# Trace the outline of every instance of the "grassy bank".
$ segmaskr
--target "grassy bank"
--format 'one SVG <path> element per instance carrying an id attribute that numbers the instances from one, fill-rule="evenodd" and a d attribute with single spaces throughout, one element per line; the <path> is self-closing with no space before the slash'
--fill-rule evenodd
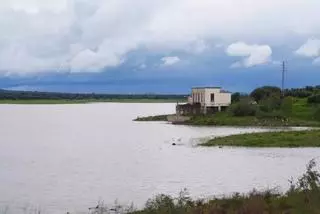
<path id="1" fill-rule="evenodd" d="M 123 103 L 175 103 L 179 100 L 169 99 L 81 99 L 77 100 L 59 99 L 33 99 L 27 100 L 19 99 L 17 100 L 0 100 L 0 104 L 75 104 L 96 103 L 104 102 Z"/>
<path id="2" fill-rule="evenodd" d="M 272 127 L 291 127 L 295 126 L 310 127 L 320 127 L 320 123 L 319 121 L 304 119 L 296 117 L 281 118 L 275 117 L 263 118 L 265 117 L 247 116 L 240 117 L 232 116 L 228 113 L 222 112 L 223 113 L 218 113 L 214 115 L 203 115 L 191 117 L 191 119 L 185 123 L 188 125 L 196 125 L 200 126 L 202 125 L 209 126 L 207 125 L 222 126 L 239 126 Z"/>
<path id="3" fill-rule="evenodd" d="M 225 112 L 221 112 L 214 115 L 203 115 L 193 116 L 187 121 L 183 123 L 184 125 L 205 126 L 232 126 L 255 127 L 312 127 L 320 127 L 320 123 L 319 121 L 296 118 L 289 118 L 285 119 L 277 118 L 260 118 L 253 116 L 248 116 L 240 117 L 232 116 Z M 134 120 L 136 121 L 167 121 L 167 115 L 157 115 L 159 116 L 155 116 L 139 117 Z"/>
<path id="4" fill-rule="evenodd" d="M 218 137 L 200 145 L 205 146 L 232 146 L 255 147 L 313 147 L 320 147 L 320 130 L 296 131 L 292 131 L 272 132 L 260 133 L 242 134 L 223 137 Z"/>
<path id="5" fill-rule="evenodd" d="M 167 118 L 169 115 L 156 115 L 156 116 L 140 117 L 137 118 L 133 121 L 168 121 Z"/>
<path id="6" fill-rule="evenodd" d="M 315 168 L 315 162 L 311 161 L 308 165 L 305 173 L 295 182 L 290 182 L 290 189 L 285 193 L 280 193 L 275 190 L 269 190 L 260 192 L 255 190 L 248 194 L 242 194 L 236 193 L 232 196 L 226 197 L 213 198 L 204 200 L 193 200 L 189 195 L 187 191 L 182 191 L 177 198 L 167 195 L 159 195 L 147 201 L 144 208 L 140 210 L 134 210 L 133 206 L 128 207 L 124 207 L 117 205 L 111 209 L 101 205 L 91 213 L 99 213 L 104 214 L 111 213 L 110 210 L 114 210 L 119 213 L 144 214 L 320 214 L 320 184 L 319 180 L 320 176 L 319 172 Z"/>
<path id="7" fill-rule="evenodd" d="M 208 126 L 239 126 L 272 127 L 290 127 L 294 126 L 313 127 L 320 127 L 320 120 L 317 120 L 314 116 L 316 111 L 320 107 L 316 105 L 308 104 L 307 99 L 303 99 L 295 98 L 292 105 L 292 110 L 288 113 L 278 111 L 266 113 L 261 111 L 252 116 L 236 116 L 232 114 L 231 110 L 224 112 L 220 112 L 213 115 L 203 115 L 191 116 L 189 120 L 184 123 L 185 125 Z M 156 117 L 140 117 L 138 121 L 156 121 L 160 118 Z M 161 115 L 161 119 L 165 116 Z M 232 109 L 233 106 L 229 107 Z"/>

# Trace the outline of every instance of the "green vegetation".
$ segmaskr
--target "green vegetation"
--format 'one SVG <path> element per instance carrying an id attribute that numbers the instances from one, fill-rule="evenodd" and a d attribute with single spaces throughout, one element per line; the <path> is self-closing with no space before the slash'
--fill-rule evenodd
<path id="1" fill-rule="evenodd" d="M 289 96 L 301 98 L 306 98 L 316 94 L 320 94 L 320 85 L 316 85 L 318 86 L 307 86 L 303 88 L 297 88 L 285 89 L 284 94 L 285 92 L 285 96 Z"/>
<path id="2" fill-rule="evenodd" d="M 21 99 L 17 100 L 0 100 L 0 104 L 78 104 L 95 103 L 106 102 L 119 103 L 176 103 L 177 101 L 178 100 L 170 99 L 124 99 L 118 98 L 120 99 L 79 99 L 75 100 L 61 99 L 48 99 L 50 100 L 45 99 L 25 100 Z"/>
<path id="3" fill-rule="evenodd" d="M 133 121 L 168 121 L 167 118 L 169 115 L 158 115 L 156 116 L 140 117 L 137 118 Z"/>
<path id="4" fill-rule="evenodd" d="M 126 207 L 120 206 L 117 204 L 111 209 L 101 204 L 96 207 L 92 213 L 99 213 L 104 214 L 111 213 L 110 210 L 114 210 L 118 213 L 143 214 L 320 214 L 320 176 L 319 172 L 315 170 L 316 164 L 313 159 L 307 166 L 306 172 L 295 182 L 290 181 L 290 188 L 286 193 L 282 194 L 275 190 L 269 190 L 260 192 L 255 190 L 248 194 L 242 194 L 236 193 L 229 197 L 215 198 L 203 200 L 193 200 L 188 193 L 187 190 L 182 191 L 177 198 L 167 195 L 158 195 L 147 201 L 144 208 L 140 210 L 134 210 L 133 206 Z"/>
<path id="5" fill-rule="evenodd" d="M 320 104 L 320 94 L 315 94 L 317 95 L 313 95 L 309 97 L 308 98 L 308 103 L 311 103 Z"/>
<path id="6" fill-rule="evenodd" d="M 161 94 L 163 95 L 149 94 L 106 94 L 84 93 L 83 94 L 77 93 L 67 93 L 45 92 L 19 91 L 0 90 L 0 103 L 11 104 L 53 104 L 76 103 L 80 103 L 103 102 L 120 102 L 143 103 L 151 103 L 155 102 L 160 103 L 174 102 L 183 101 L 186 99 L 186 95 L 169 95 Z"/>
<path id="7" fill-rule="evenodd" d="M 280 97 L 281 93 L 281 89 L 277 87 L 271 86 L 265 86 L 263 87 L 257 88 L 251 92 L 250 97 L 251 97 L 256 101 L 258 102 L 262 100 L 265 100 L 272 97 Z"/>
<path id="8" fill-rule="evenodd" d="M 313 121 L 303 120 L 295 118 L 287 119 L 279 119 L 278 117 L 270 118 L 270 114 L 267 118 L 253 116 L 237 117 L 231 116 L 226 113 L 220 113 L 210 116 L 193 116 L 189 121 L 185 122 L 185 125 L 206 126 L 241 126 L 248 127 L 246 126 L 265 127 L 294 127 L 292 126 L 299 127 L 320 127 L 320 123 L 317 121 Z"/>
<path id="9" fill-rule="evenodd" d="M 259 126 L 280 127 L 297 126 L 320 127 L 320 104 L 316 103 L 320 94 L 320 86 L 313 87 L 309 86 L 301 89 L 286 89 L 284 98 L 281 95 L 281 91 L 279 88 L 270 86 L 266 86 L 256 89 L 249 95 L 237 92 L 232 95 L 232 103 L 226 112 L 222 112 L 211 115 L 187 115 L 191 118 L 183 124 L 192 125 L 201 125 L 232 126 Z M 148 121 L 153 120 L 149 116 Z M 143 118 L 139 118 L 139 120 L 144 120 Z M 303 97 L 309 95 L 311 97 Z"/>
<path id="10" fill-rule="evenodd" d="M 205 146 L 232 146 L 255 147 L 313 147 L 320 147 L 320 130 L 309 130 L 307 131 L 287 131 L 275 132 L 255 133 L 234 135 L 223 137 L 218 137 L 200 145 Z"/>

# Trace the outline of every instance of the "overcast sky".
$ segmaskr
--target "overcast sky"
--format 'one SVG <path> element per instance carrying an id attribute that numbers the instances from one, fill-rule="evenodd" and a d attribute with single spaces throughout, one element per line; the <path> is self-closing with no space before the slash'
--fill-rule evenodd
<path id="1" fill-rule="evenodd" d="M 170 76 L 174 72 L 197 76 L 197 70 L 201 70 L 208 75 L 216 73 L 223 74 L 218 68 L 225 70 L 229 74 L 242 72 L 245 81 L 247 75 L 251 75 L 253 70 L 265 75 L 267 71 L 279 69 L 280 61 L 287 60 L 293 70 L 301 66 L 304 70 L 300 72 L 307 73 L 320 80 L 320 65 L 320 0 L 168 0 L 14 0 L 0 0 L 0 72 L 1 78 L 26 78 L 60 74 L 81 74 L 83 82 L 88 76 L 88 83 L 92 75 L 102 76 L 96 73 L 114 73 L 117 69 L 122 74 L 118 77 L 133 76 L 140 70 L 140 80 L 145 76 L 157 76 L 156 72 L 162 72 L 161 77 Z M 9 85 L 2 79 L 0 86 Z M 62 75 L 61 80 L 66 77 Z"/>

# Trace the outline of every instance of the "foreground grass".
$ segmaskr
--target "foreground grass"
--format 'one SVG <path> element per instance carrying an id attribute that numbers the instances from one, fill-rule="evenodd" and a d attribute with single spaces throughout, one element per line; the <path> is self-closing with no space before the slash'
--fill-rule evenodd
<path id="1" fill-rule="evenodd" d="M 58 99 L 35 99 L 33 100 L 0 100 L 0 104 L 77 104 L 94 103 L 105 102 L 124 103 L 175 103 L 181 100 L 167 99 L 80 99 L 76 100 Z"/>
<path id="2" fill-rule="evenodd" d="M 99 213 L 104 214 L 116 212 L 117 213 L 144 214 L 320 214 L 320 184 L 319 180 L 320 176 L 319 172 L 315 168 L 315 162 L 313 159 L 307 166 L 306 172 L 300 177 L 296 183 L 290 181 L 290 189 L 284 194 L 280 193 L 275 190 L 269 190 L 261 192 L 255 190 L 248 194 L 242 194 L 236 193 L 232 196 L 228 197 L 217 198 L 202 200 L 194 200 L 191 198 L 186 190 L 181 192 L 177 198 L 167 195 L 159 195 L 147 201 L 144 208 L 140 210 L 134 210 L 133 206 L 127 207 L 127 208 L 117 205 L 110 209 L 102 205 L 97 206 L 98 208 L 94 209 L 92 213 Z"/>
<path id="3" fill-rule="evenodd" d="M 218 137 L 200 145 L 205 146 L 232 146 L 255 147 L 320 147 L 320 130 L 298 131 L 292 131 L 272 132 L 258 133 L 244 134 L 234 135 L 223 137 Z"/>

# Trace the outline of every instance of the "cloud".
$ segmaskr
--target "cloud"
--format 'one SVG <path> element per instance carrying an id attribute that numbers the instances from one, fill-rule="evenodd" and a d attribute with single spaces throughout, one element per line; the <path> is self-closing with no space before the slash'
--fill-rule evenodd
<path id="1" fill-rule="evenodd" d="M 320 56 L 320 40 L 318 39 L 308 39 L 308 41 L 304 44 L 297 50 L 294 52 L 298 55 L 306 57 L 316 57 Z"/>
<path id="2" fill-rule="evenodd" d="M 245 57 L 242 61 L 234 63 L 234 64 L 230 66 L 233 68 L 245 66 L 243 67 L 251 67 L 257 65 L 264 64 L 270 62 L 272 54 L 272 50 L 270 46 L 266 45 L 249 45 L 245 43 L 241 42 L 237 42 L 232 44 L 227 47 L 226 51 L 227 55 L 232 56 L 241 57 Z"/>
<path id="3" fill-rule="evenodd" d="M 320 26 L 318 8 L 320 8 L 320 0 L 309 0 L 307 4 L 304 0 L 271 0 L 267 1 L 247 0 L 240 1 L 236 0 L 164 0 L 160 1 L 140 0 L 42 0 L 1 0 L 0 11 L 0 71 L 15 73 L 42 72 L 64 70 L 75 72 L 100 71 L 110 67 L 118 66 L 126 61 L 129 53 L 136 50 L 143 50 L 145 54 L 156 52 L 162 54 L 170 53 L 174 51 L 183 52 L 194 54 L 202 53 L 212 47 L 207 44 L 229 44 L 235 41 L 245 41 L 250 44 L 288 45 L 295 37 L 307 40 L 313 36 L 320 34 Z M 245 52 L 247 57 L 241 66 L 250 66 L 263 63 L 266 58 L 258 54 Z M 283 10 L 289 15 L 283 16 Z M 262 50 L 266 55 L 267 49 Z M 300 20 L 304 20 L 303 25 Z"/>
<path id="4" fill-rule="evenodd" d="M 144 63 L 143 63 L 138 67 L 142 70 L 148 67 L 147 66 L 145 63 Z"/>
<path id="5" fill-rule="evenodd" d="M 316 65 L 320 65 L 320 57 L 319 57 L 315 59 L 314 58 L 313 64 Z"/>
<path id="6" fill-rule="evenodd" d="M 169 57 L 164 57 L 160 60 L 164 63 L 162 65 L 166 66 L 170 66 L 175 64 L 181 61 L 179 57 L 175 56 L 167 56 Z"/>

